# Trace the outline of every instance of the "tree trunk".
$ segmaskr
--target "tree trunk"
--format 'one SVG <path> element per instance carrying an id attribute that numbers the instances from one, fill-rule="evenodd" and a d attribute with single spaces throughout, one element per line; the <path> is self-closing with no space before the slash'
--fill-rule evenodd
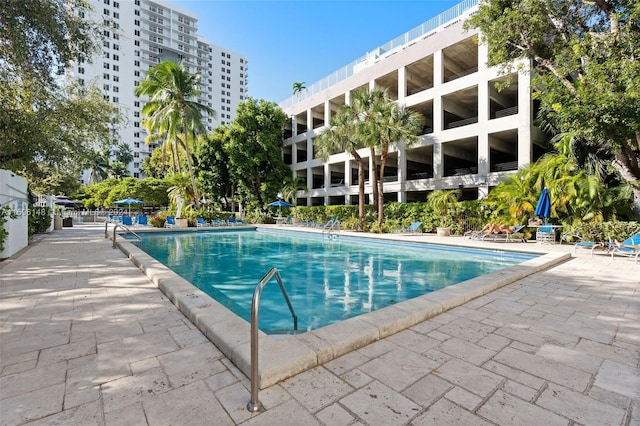
<path id="1" fill-rule="evenodd" d="M 362 159 L 357 152 L 354 150 L 350 152 L 358 164 L 358 190 L 359 188 L 358 204 L 359 208 L 358 209 L 359 219 L 364 221 L 365 210 L 364 195 L 365 197 L 364 182 L 364 165 Z"/>
<path id="2" fill-rule="evenodd" d="M 379 196 L 378 207 L 378 225 L 379 229 L 382 229 L 382 225 L 384 218 L 384 192 L 383 188 L 384 182 L 384 172 L 387 158 L 388 150 L 388 146 L 384 145 L 381 151 L 380 169 L 379 184 L 379 188 L 378 192 Z"/>
<path id="3" fill-rule="evenodd" d="M 615 158 L 612 164 L 622 177 L 622 178 L 628 182 L 632 190 L 634 197 L 634 210 L 637 212 L 640 208 L 640 174 L 639 170 L 638 159 L 633 149 L 630 149 L 630 144 L 623 143 L 621 149 L 615 152 Z M 640 132 L 637 136 L 640 142 Z"/>
<path id="4" fill-rule="evenodd" d="M 200 208 L 200 202 L 199 195 L 193 169 L 192 161 L 188 145 L 188 133 L 186 130 L 184 134 L 185 140 L 185 152 L 187 159 L 188 168 L 194 194 L 194 204 L 197 210 Z"/>
<path id="5" fill-rule="evenodd" d="M 371 156 L 371 161 L 370 163 L 371 167 L 370 172 L 370 176 L 372 188 L 373 206 L 377 216 L 378 212 L 378 207 L 379 203 L 378 196 L 378 176 L 376 156 L 375 152 L 375 148 L 370 148 Z"/>

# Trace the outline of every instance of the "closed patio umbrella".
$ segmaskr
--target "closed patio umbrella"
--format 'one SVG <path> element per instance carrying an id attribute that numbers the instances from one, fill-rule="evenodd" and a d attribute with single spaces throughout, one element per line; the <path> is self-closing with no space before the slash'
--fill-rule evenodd
<path id="1" fill-rule="evenodd" d="M 545 224 L 551 215 L 551 206 L 550 195 L 548 189 L 544 188 L 539 198 L 534 214 L 544 220 Z"/>

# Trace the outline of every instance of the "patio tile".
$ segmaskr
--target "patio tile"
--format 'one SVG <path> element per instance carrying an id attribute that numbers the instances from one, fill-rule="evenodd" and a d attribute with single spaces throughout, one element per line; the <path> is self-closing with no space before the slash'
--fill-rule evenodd
<path id="1" fill-rule="evenodd" d="M 317 367 L 290 378 L 282 383 L 282 387 L 288 392 L 304 407 L 308 410 L 313 413 L 333 403 L 347 394 L 353 391 L 353 388 L 345 383 L 328 370 L 322 367 Z"/>
<path id="2" fill-rule="evenodd" d="M 132 404 L 143 401 L 148 398 L 166 392 L 170 390 L 169 382 L 167 377 L 161 369 L 157 368 L 143 372 L 139 375 L 125 377 L 102 384 L 101 389 L 103 397 L 104 409 L 105 413 L 110 411 L 117 410 Z"/>
<path id="3" fill-rule="evenodd" d="M 489 400 L 478 409 L 477 414 L 494 422 L 501 425 L 528 425 L 541 424 L 553 426 L 569 425 L 570 421 L 568 419 L 542 408 L 524 401 L 518 398 L 501 391 L 497 391 Z"/>
<path id="4" fill-rule="evenodd" d="M 452 337 L 435 348 L 452 356 L 466 361 L 476 365 L 480 365 L 494 356 L 496 352 L 479 346 L 469 342 Z"/>
<path id="5" fill-rule="evenodd" d="M 622 425 L 625 417 L 625 410 L 606 404 L 579 393 L 558 385 L 551 384 L 543 392 L 535 403 L 540 406 L 567 417 L 577 423 L 585 425 L 604 426 Z"/>
<path id="6" fill-rule="evenodd" d="M 594 384 L 602 388 L 636 399 L 640 399 L 640 368 L 635 368 L 609 360 L 605 360 L 602 365 L 596 376 Z"/>
<path id="7" fill-rule="evenodd" d="M 446 381 L 440 378 L 435 374 L 429 374 L 424 377 L 403 391 L 402 394 L 418 404 L 425 407 L 428 407 L 450 390 L 454 386 Z"/>
<path id="8" fill-rule="evenodd" d="M 352 415 L 338 404 L 332 404 L 316 414 L 317 419 L 327 425 L 336 426 L 344 426 L 351 425 L 355 419 Z"/>
<path id="9" fill-rule="evenodd" d="M 360 418 L 367 424 L 373 425 L 376 424 L 388 426 L 403 425 L 420 412 L 420 406 L 376 380 L 359 389 L 340 400 L 340 403 L 346 407 Z"/>
<path id="10" fill-rule="evenodd" d="M 360 370 L 384 384 L 397 391 L 403 390 L 439 366 L 438 363 L 426 357 L 403 348 L 398 348 L 368 362 L 360 367 Z"/>
<path id="11" fill-rule="evenodd" d="M 449 401 L 443 398 L 430 407 L 422 414 L 412 421 L 411 425 L 418 426 L 430 426 L 434 425 L 443 426 L 458 426 L 463 425 L 490 426 L 494 423 L 490 423 Z"/>
<path id="12" fill-rule="evenodd" d="M 142 401 L 148 424 L 155 425 L 165 424 L 186 425 L 211 425 L 215 418 L 215 424 L 221 426 L 234 424 L 232 419 L 205 384 L 200 381 L 170 391 Z"/>
<path id="13" fill-rule="evenodd" d="M 459 386 L 482 397 L 489 395 L 492 391 L 498 387 L 503 380 L 501 377 L 465 361 L 454 358 L 441 366 L 434 373 L 451 383 Z"/>
<path id="14" fill-rule="evenodd" d="M 64 382 L 56 385 L 48 387 L 41 387 L 31 392 L 19 394 L 11 397 L 3 398 L 0 404 L 2 405 L 2 426 L 8 426 L 17 425 L 57 413 L 61 411 L 63 407 L 64 389 Z"/>
<path id="15" fill-rule="evenodd" d="M 251 419 L 243 423 L 243 426 L 283 425 L 290 424 L 293 418 L 295 424 L 309 426 L 320 426 L 320 422 L 306 410 L 295 400 L 290 400 L 285 403 L 265 412 L 253 415 Z"/>
<path id="16" fill-rule="evenodd" d="M 549 360 L 539 356 L 533 355 L 507 347 L 494 357 L 494 361 L 499 362 L 528 373 L 579 391 L 584 391 L 591 380 L 591 375 L 575 368 Z"/>

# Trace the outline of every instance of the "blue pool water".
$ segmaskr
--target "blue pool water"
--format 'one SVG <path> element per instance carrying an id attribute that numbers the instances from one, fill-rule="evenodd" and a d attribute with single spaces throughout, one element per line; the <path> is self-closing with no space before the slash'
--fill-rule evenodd
<path id="1" fill-rule="evenodd" d="M 262 277 L 274 266 L 278 269 L 298 318 L 299 330 L 304 331 L 314 329 L 369 312 L 533 258 L 532 254 L 498 252 L 412 243 L 403 243 L 342 236 L 334 241 L 316 234 L 258 229 L 217 232 L 171 233 L 144 234 L 141 244 L 143 250 L 244 319 L 250 321 L 251 302 L 254 289 Z M 264 287 L 260 303 L 260 329 L 267 333 L 276 333 L 293 328 L 291 315 L 275 280 Z"/>

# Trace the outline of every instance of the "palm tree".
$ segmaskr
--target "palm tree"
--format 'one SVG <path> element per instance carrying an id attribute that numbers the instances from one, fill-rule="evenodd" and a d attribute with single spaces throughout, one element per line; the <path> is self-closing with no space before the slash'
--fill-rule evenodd
<path id="1" fill-rule="evenodd" d="M 350 105 L 342 105 L 336 114 L 330 121 L 330 127 L 326 129 L 315 139 L 315 143 L 318 148 L 318 157 L 326 160 L 332 154 L 345 151 L 350 153 L 358 164 L 359 209 L 359 218 L 363 221 L 365 213 L 364 170 L 364 165 L 362 157 L 358 153 L 359 149 L 365 147 L 356 133 L 358 120 L 355 112 Z"/>
<path id="2" fill-rule="evenodd" d="M 109 155 L 109 149 L 104 149 L 104 150 L 92 152 L 89 156 L 87 168 L 90 170 L 90 178 L 92 183 L 98 183 L 102 181 L 108 177 L 110 172 Z"/>
<path id="3" fill-rule="evenodd" d="M 297 191 L 301 190 L 306 192 L 308 189 L 303 178 L 299 177 L 296 177 L 286 182 L 282 189 L 282 193 L 285 201 L 290 201 L 294 204 L 297 204 Z"/>
<path id="4" fill-rule="evenodd" d="M 424 118 L 420 113 L 408 110 L 391 99 L 386 89 L 376 88 L 370 92 L 363 90 L 357 91 L 352 94 L 351 102 L 359 119 L 359 129 L 358 134 L 364 139 L 364 143 L 370 147 L 373 162 L 372 179 L 374 202 L 374 206 L 377 210 L 379 228 L 384 220 L 384 171 L 390 146 L 401 143 L 408 145 L 415 143 L 418 139 L 418 134 L 424 122 Z M 380 162 L 379 173 L 376 158 L 376 149 L 380 154 Z"/>
<path id="5" fill-rule="evenodd" d="M 299 94 L 303 91 L 302 90 L 306 89 L 305 82 L 294 82 L 292 86 L 293 92 L 294 95 Z"/>
<path id="6" fill-rule="evenodd" d="M 379 133 L 378 145 L 377 147 L 380 151 L 380 167 L 378 183 L 379 187 L 378 192 L 379 199 L 378 204 L 378 224 L 381 229 L 384 218 L 384 172 L 390 146 L 393 144 L 403 144 L 408 147 L 419 140 L 418 134 L 424 123 L 424 117 L 419 113 L 405 108 L 392 101 L 391 102 L 381 106 L 380 111 L 381 114 L 377 117 L 380 121 L 376 123 L 376 129 Z"/>
<path id="7" fill-rule="evenodd" d="M 147 117 L 142 121 L 149 134 L 149 138 L 165 137 L 166 141 L 173 141 L 177 159 L 178 143 L 182 146 L 185 151 L 190 178 L 194 194 L 194 202 L 197 209 L 200 204 L 197 186 L 193 168 L 193 162 L 189 145 L 189 137 L 201 132 L 205 132 L 203 121 L 203 112 L 215 118 L 214 110 L 194 100 L 199 96 L 198 83 L 199 77 L 186 71 L 182 63 L 177 63 L 171 60 L 165 60 L 150 69 L 145 80 L 141 82 L 134 92 L 136 96 L 148 96 L 149 100 L 142 109 L 142 113 Z M 182 139 L 178 136 L 182 132 Z"/>

